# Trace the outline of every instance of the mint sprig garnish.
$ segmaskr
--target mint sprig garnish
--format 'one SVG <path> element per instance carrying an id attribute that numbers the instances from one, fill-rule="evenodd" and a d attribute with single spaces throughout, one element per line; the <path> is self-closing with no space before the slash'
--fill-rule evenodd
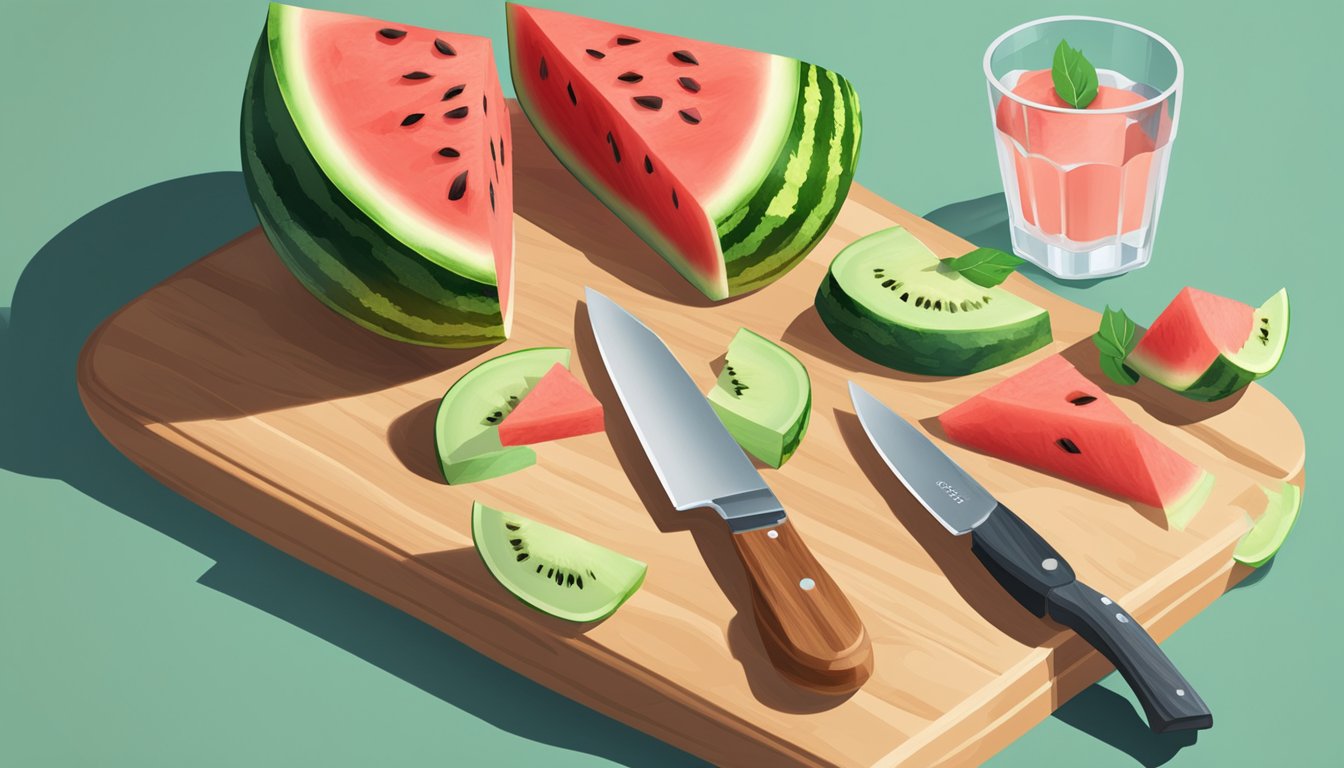
<path id="1" fill-rule="evenodd" d="M 1052 78 L 1055 90 L 1059 97 L 1072 106 L 1079 109 L 1085 108 L 1096 98 L 1099 84 L 1096 69 L 1080 50 L 1072 48 L 1062 39 L 1054 52 L 1052 70 Z"/>
<path id="2" fill-rule="evenodd" d="M 972 282 L 986 288 L 997 286 L 1006 280 L 1024 260 L 1014 255 L 992 248 L 979 248 L 962 256 L 943 260 L 943 264 L 950 269 L 959 273 Z"/>
<path id="3" fill-rule="evenodd" d="M 1108 305 L 1104 310 L 1098 331 L 1092 337 L 1093 343 L 1098 348 L 1100 368 L 1105 375 L 1118 384 L 1128 386 L 1138 382 L 1140 376 L 1124 362 L 1137 343 L 1135 323 L 1129 318 L 1123 310 L 1112 310 Z"/>

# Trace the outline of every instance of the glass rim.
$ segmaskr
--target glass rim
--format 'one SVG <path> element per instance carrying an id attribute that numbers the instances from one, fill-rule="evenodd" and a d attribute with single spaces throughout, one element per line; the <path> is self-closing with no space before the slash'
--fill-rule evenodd
<path id="1" fill-rule="evenodd" d="M 1005 97 L 1029 107 L 1045 111 L 1067 114 L 1125 114 L 1140 111 L 1161 103 L 1179 90 L 1183 82 L 1183 62 L 1178 52 L 1164 37 L 1143 27 L 1125 22 L 1102 17 L 1078 15 L 1061 15 L 1042 18 L 1022 23 L 1002 33 L 987 47 L 983 60 L 984 73 L 991 86 Z M 991 57 L 1000 45 L 1011 36 L 1031 27 L 1059 21 L 1075 21 L 1098 22 L 1137 31 L 1161 44 L 1172 55 L 1177 70 L 1172 84 L 1156 96 L 1134 104 L 1121 107 L 1091 110 L 1062 107 L 1041 103 L 1024 98 L 1007 89 L 991 69 Z"/>

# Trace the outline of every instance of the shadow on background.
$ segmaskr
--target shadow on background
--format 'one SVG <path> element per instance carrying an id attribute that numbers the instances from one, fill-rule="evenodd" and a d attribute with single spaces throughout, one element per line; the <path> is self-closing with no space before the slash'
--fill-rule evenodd
<path id="1" fill-rule="evenodd" d="M 571 701 L 510 671 L 429 626 L 249 536 L 156 482 L 106 442 L 90 421 L 76 391 L 76 361 L 86 338 L 104 318 L 171 274 L 257 225 L 239 172 L 220 172 L 181 178 L 144 188 L 105 204 L 67 227 L 36 254 L 19 279 L 11 307 L 0 311 L 0 468 L 31 476 L 53 478 L 215 560 L 199 581 L 321 638 L 507 732 L 566 749 L 585 752 L 628 765 L 700 765 L 694 757 Z"/>

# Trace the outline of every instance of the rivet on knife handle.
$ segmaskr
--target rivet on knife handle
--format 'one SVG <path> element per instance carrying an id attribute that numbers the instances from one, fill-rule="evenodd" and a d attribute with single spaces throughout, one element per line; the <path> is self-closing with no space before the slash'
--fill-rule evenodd
<path id="1" fill-rule="evenodd" d="M 869 678 L 873 667 L 873 653 L 867 631 L 845 595 L 817 561 L 790 521 L 785 521 L 775 526 L 734 534 L 733 541 L 751 582 L 756 619 L 762 639 L 776 669 L 799 685 L 838 695 L 855 691 Z"/>

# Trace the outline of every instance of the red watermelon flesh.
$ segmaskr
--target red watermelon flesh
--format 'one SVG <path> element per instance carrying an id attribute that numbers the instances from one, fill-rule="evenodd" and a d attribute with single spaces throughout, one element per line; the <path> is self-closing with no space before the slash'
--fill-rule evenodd
<path id="1" fill-rule="evenodd" d="M 573 375 L 564 365 L 556 364 L 537 383 L 505 418 L 498 428 L 500 443 L 505 446 L 527 445 L 598 432 L 604 429 L 603 409 L 600 403 Z"/>
<path id="2" fill-rule="evenodd" d="M 1189 504 L 1203 504 L 1199 495 L 1207 492 L 1209 474 L 1154 438 L 1126 416 L 1102 390 L 1086 378 L 1065 359 L 1057 354 L 990 388 L 938 417 L 948 439 L 994 456 L 1172 513 L 1179 509 L 1188 520 Z"/>
<path id="3" fill-rule="evenodd" d="M 1247 304 L 1187 286 L 1179 293 L 1145 333 L 1130 355 L 1147 369 L 1161 369 L 1167 372 L 1171 383 L 1188 385 L 1194 382 L 1213 364 L 1220 354 L 1232 354 L 1241 350 L 1250 338 L 1255 322 L 1255 309 Z"/>
<path id="4" fill-rule="evenodd" d="M 503 315 L 510 318 L 513 254 L 510 112 L 502 94 L 490 39 L 338 13 L 287 7 L 283 34 L 295 40 L 283 49 L 300 60 L 290 63 L 295 81 L 286 96 L 298 124 L 324 171 L 340 187 L 345 179 L 358 179 L 358 189 L 343 189 L 366 214 L 413 248 L 450 260 L 475 260 L 494 270 Z"/>

